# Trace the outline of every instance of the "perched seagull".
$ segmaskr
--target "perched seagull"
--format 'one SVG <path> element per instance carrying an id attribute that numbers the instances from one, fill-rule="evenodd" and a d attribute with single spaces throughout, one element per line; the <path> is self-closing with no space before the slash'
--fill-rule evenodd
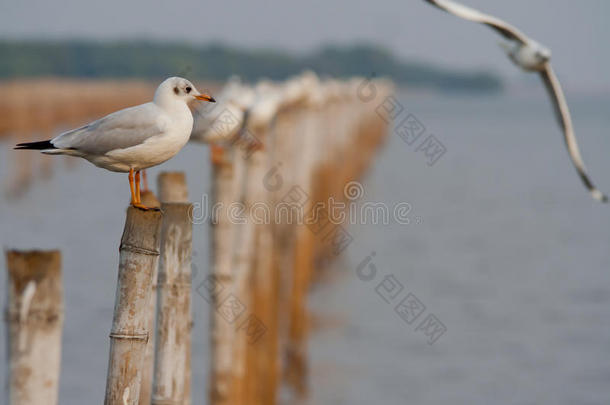
<path id="1" fill-rule="evenodd" d="M 551 98 L 556 115 L 560 125 L 563 130 L 565 142 L 572 161 L 582 181 L 595 199 L 604 202 L 608 201 L 608 197 L 595 187 L 587 174 L 574 133 L 570 113 L 560 83 L 551 66 L 551 51 L 525 35 L 514 27 L 499 19 L 449 0 L 426 0 L 427 2 L 461 18 L 484 24 L 495 30 L 511 42 L 501 44 L 509 58 L 517 65 L 526 71 L 538 72 L 541 76 Z"/>
<path id="2" fill-rule="evenodd" d="M 190 140 L 210 144 L 227 142 L 232 140 L 240 126 L 244 115 L 253 101 L 253 93 L 248 87 L 243 84 L 239 78 L 234 76 L 230 78 L 216 98 L 218 102 L 211 108 L 202 108 L 198 106 L 193 113 L 194 117 L 194 122 Z"/>
<path id="3" fill-rule="evenodd" d="M 254 89 L 255 93 L 255 101 L 251 108 L 248 125 L 253 128 L 266 127 L 271 125 L 280 109 L 283 97 L 282 88 L 273 82 L 265 81 L 260 81 Z"/>
<path id="4" fill-rule="evenodd" d="M 221 164 L 224 160 L 225 149 L 240 140 L 248 118 L 250 109 L 255 100 L 255 94 L 252 88 L 243 84 L 238 78 L 232 77 L 224 87 L 218 98 L 218 104 L 208 111 L 197 109 L 194 114 L 195 118 L 190 140 L 206 143 L 210 145 L 212 163 Z"/>
<path id="5" fill-rule="evenodd" d="M 80 128 L 63 133 L 53 139 L 44 141 L 18 144 L 15 149 L 39 150 L 43 153 L 54 155 L 67 155 L 81 157 L 102 168 L 116 172 L 128 172 L 131 194 L 131 204 L 135 207 L 149 209 L 141 203 L 140 192 L 140 171 L 161 164 L 176 155 L 189 139 L 193 125 L 193 115 L 186 104 L 193 100 L 216 102 L 211 96 L 199 93 L 190 81 L 178 77 L 170 77 L 160 84 L 156 91 L 152 102 L 147 103 L 115 112 Z"/>

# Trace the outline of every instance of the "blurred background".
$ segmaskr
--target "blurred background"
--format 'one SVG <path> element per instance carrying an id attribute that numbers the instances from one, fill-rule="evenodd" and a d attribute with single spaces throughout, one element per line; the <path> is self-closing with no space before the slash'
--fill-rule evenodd
<path id="1" fill-rule="evenodd" d="M 590 198 L 573 169 L 540 78 L 517 70 L 497 45 L 498 36 L 488 28 L 453 17 L 420 1 L 333 1 L 247 3 L 190 1 L 158 2 L 108 0 L 104 2 L 26 1 L 0 3 L 0 179 L 0 241 L 4 248 L 60 248 L 63 253 L 65 316 L 60 403 L 71 405 L 103 397 L 118 260 L 116 253 L 127 200 L 125 177 L 97 169 L 86 162 L 12 151 L 18 141 L 42 140 L 120 108 L 150 100 L 155 87 L 165 76 L 184 75 L 200 87 L 217 91 L 232 74 L 253 82 L 263 78 L 281 80 L 310 68 L 323 77 L 385 76 L 397 83 L 397 99 L 447 150 L 432 166 L 423 154 L 405 143 L 394 128 L 366 179 L 361 202 L 382 202 L 391 206 L 408 201 L 417 220 L 407 224 L 354 224 L 348 229 L 354 240 L 323 284 L 318 284 L 310 301 L 316 324 L 310 343 L 310 392 L 305 404 L 415 403 L 420 404 L 603 404 L 610 398 L 610 275 L 610 210 Z M 468 5 L 505 19 L 553 50 L 553 64 L 566 93 L 581 151 L 591 176 L 602 191 L 609 191 L 610 60 L 608 16 L 610 3 L 602 0 L 571 1 L 565 0 L 468 0 Z M 376 292 L 378 282 L 366 283 L 356 277 L 356 269 L 370 253 L 380 274 L 394 277 L 446 326 L 447 332 L 431 346 L 415 325 L 407 325 Z M 186 171 L 192 201 L 201 201 L 210 191 L 210 166 L 207 147 L 190 143 L 176 158 L 150 171 L 151 180 L 162 170 Z M 208 356 L 208 303 L 194 293 L 193 399 L 196 404 L 206 399 Z M 208 226 L 194 226 L 194 286 L 198 285 L 209 271 Z M 0 277 L 0 293 L 6 294 L 5 277 Z M 0 368 L 0 378 L 6 382 L 6 368 Z"/>

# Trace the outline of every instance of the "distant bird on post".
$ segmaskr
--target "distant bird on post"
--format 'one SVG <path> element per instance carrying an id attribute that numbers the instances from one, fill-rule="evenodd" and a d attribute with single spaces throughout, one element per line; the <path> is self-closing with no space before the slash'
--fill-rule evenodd
<path id="1" fill-rule="evenodd" d="M 255 101 L 255 91 L 249 86 L 242 84 L 239 78 L 233 76 L 224 87 L 218 98 L 218 103 L 212 110 L 196 109 L 194 114 L 195 118 L 190 140 L 210 144 L 212 164 L 220 164 L 224 161 L 225 150 L 239 141 L 244 134 L 244 130 L 250 115 L 250 110 Z"/>
<path id="2" fill-rule="evenodd" d="M 582 181 L 589 191 L 594 199 L 603 202 L 608 202 L 607 196 L 597 189 L 588 176 L 579 149 L 575 136 L 568 106 L 559 81 L 553 70 L 550 62 L 551 56 L 551 51 L 527 36 L 511 25 L 497 18 L 449 0 L 424 0 L 429 3 L 448 12 L 464 19 L 484 24 L 493 29 L 511 42 L 500 43 L 510 59 L 525 71 L 538 72 L 544 83 L 551 98 L 558 122 L 564 133 L 564 139 L 571 159 Z"/>
<path id="3" fill-rule="evenodd" d="M 177 77 L 171 77 L 162 82 L 157 89 L 152 102 L 117 111 L 82 127 L 62 134 L 50 140 L 18 144 L 15 149 L 39 150 L 46 154 L 82 157 L 97 166 L 115 172 L 128 172 L 131 195 L 131 204 L 136 208 L 149 209 L 141 203 L 140 190 L 140 171 L 160 164 L 175 156 L 188 141 L 193 127 L 193 116 L 186 103 L 196 100 L 215 102 L 213 97 L 199 92 L 188 80 Z"/>

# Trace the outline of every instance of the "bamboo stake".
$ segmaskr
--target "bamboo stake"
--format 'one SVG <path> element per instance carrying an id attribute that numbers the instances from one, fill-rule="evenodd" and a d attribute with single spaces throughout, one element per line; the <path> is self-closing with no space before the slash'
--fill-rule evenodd
<path id="1" fill-rule="evenodd" d="M 58 387 L 60 370 L 63 315 L 61 267 L 61 255 L 59 251 L 7 251 L 6 256 L 9 280 L 7 318 L 8 330 L 9 378 L 8 405 L 36 405 L 43 404 L 54 405 L 58 403 Z"/>
<path id="2" fill-rule="evenodd" d="M 155 267 L 153 274 L 152 290 L 151 297 L 149 301 L 148 326 L 147 330 L 151 332 L 147 341 L 145 357 L 142 375 L 139 405 L 150 405 L 152 400 L 152 393 L 154 372 L 156 328 L 157 307 L 158 267 Z M 163 172 L 159 174 L 157 181 L 159 193 L 167 201 L 172 201 L 177 196 L 172 196 L 172 193 L 176 193 L 180 198 L 184 197 L 184 202 L 188 202 L 185 179 L 183 173 L 173 172 L 171 173 Z M 162 205 L 151 190 L 142 191 L 142 200 L 145 206 L 159 209 Z M 190 392 L 190 370 L 188 373 L 188 392 Z M 190 357 L 190 344 L 189 346 L 189 359 Z"/>
<path id="3" fill-rule="evenodd" d="M 159 201 L 151 190 L 144 190 L 146 191 L 141 191 L 141 195 L 142 203 L 146 206 L 150 208 L 160 208 L 161 205 Z"/>
<path id="4" fill-rule="evenodd" d="M 301 124 L 303 115 L 303 105 L 297 104 L 281 110 L 277 116 L 270 148 L 273 152 L 271 158 L 271 167 L 274 175 L 267 180 L 270 193 L 269 198 L 273 214 L 270 228 L 273 247 L 272 256 L 271 283 L 276 292 L 272 296 L 276 306 L 274 320 L 270 321 L 269 327 L 272 333 L 275 329 L 275 336 L 269 336 L 276 341 L 270 342 L 269 351 L 274 350 L 276 359 L 275 370 L 271 370 L 273 374 L 269 378 L 273 379 L 277 391 L 282 372 L 286 373 L 286 366 L 285 355 L 288 345 L 287 337 L 290 324 L 290 305 L 291 289 L 293 273 L 292 268 L 293 263 L 292 256 L 294 252 L 295 224 L 285 220 L 282 215 L 276 216 L 279 211 L 278 206 L 285 203 L 286 197 L 295 184 L 294 180 L 301 157 L 300 152 L 304 135 Z"/>
<path id="5" fill-rule="evenodd" d="M 191 254 L 192 236 L 191 205 L 183 203 L 163 203 L 164 220 L 161 235 L 161 257 L 159 269 L 158 314 L 155 359 L 155 374 L 153 386 L 153 397 L 152 404 L 185 404 L 190 393 L 185 390 L 185 385 L 190 367 L 189 355 L 191 320 Z"/>
<path id="6" fill-rule="evenodd" d="M 241 239 L 236 246 L 234 266 L 236 296 L 245 306 L 248 313 L 240 318 L 234 350 L 235 382 L 239 397 L 238 404 L 271 405 L 275 404 L 275 389 L 277 353 L 274 347 L 273 330 L 269 330 L 275 323 L 276 314 L 267 307 L 274 304 L 273 292 L 269 287 L 273 285 L 272 262 L 273 256 L 271 226 L 263 208 L 269 208 L 269 193 L 265 186 L 264 180 L 269 167 L 269 121 L 256 128 L 249 129 L 263 145 L 252 151 L 247 161 L 247 175 L 244 193 L 242 197 L 246 212 L 246 221 L 240 228 Z"/>
<path id="7" fill-rule="evenodd" d="M 230 258 L 231 281 L 226 284 L 230 286 L 231 295 L 220 303 L 218 310 L 224 317 L 223 321 L 232 329 L 230 336 L 231 363 L 230 368 L 231 387 L 230 400 L 232 405 L 246 405 L 245 391 L 246 383 L 246 339 L 243 333 L 237 333 L 237 329 L 246 316 L 245 312 L 249 310 L 250 296 L 248 289 L 248 285 L 254 248 L 254 224 L 251 219 L 248 212 L 251 202 L 249 198 L 251 194 L 249 188 L 253 185 L 248 182 L 251 172 L 251 160 L 258 151 L 254 152 L 247 160 L 245 150 L 237 149 L 234 155 L 235 166 L 238 171 L 234 185 L 238 187 L 235 200 L 247 208 L 243 219 L 236 221 L 232 224 L 233 234 Z"/>
<path id="8" fill-rule="evenodd" d="M 212 177 L 213 189 L 213 200 L 215 204 L 222 204 L 223 209 L 216 213 L 217 217 L 213 219 L 212 242 L 213 283 L 220 287 L 222 294 L 213 294 L 211 312 L 211 357 L 210 388 L 209 395 L 211 405 L 233 405 L 232 399 L 234 398 L 233 384 L 232 353 L 235 331 L 230 312 L 226 312 L 219 306 L 231 293 L 233 284 L 232 253 L 237 232 L 235 224 L 228 212 L 229 205 L 237 200 L 243 186 L 242 182 L 245 174 L 244 161 L 241 156 L 235 157 L 238 151 L 230 150 L 223 153 L 223 160 L 213 165 Z"/>
<path id="9" fill-rule="evenodd" d="M 158 188 L 160 193 L 163 197 L 163 202 L 172 202 L 185 203 L 189 202 L 188 189 L 185 174 L 182 172 L 163 172 L 159 175 L 158 182 Z M 192 314 L 192 307 L 190 308 L 188 321 L 189 323 L 189 333 L 186 340 L 187 360 L 187 367 L 185 373 L 185 384 L 184 388 L 185 396 L 184 405 L 190 405 L 192 400 L 191 395 L 192 371 L 192 337 L 191 333 L 193 325 Z M 190 266 L 189 269 L 189 283 L 191 283 L 192 277 Z M 191 258 L 189 256 L 189 266 Z M 190 297 L 190 289 L 189 294 Z"/>
<path id="10" fill-rule="evenodd" d="M 161 172 L 158 177 L 158 182 L 159 198 L 162 203 L 186 203 L 189 201 L 188 194 L 188 188 L 186 182 L 186 178 L 184 172 Z"/>
<path id="11" fill-rule="evenodd" d="M 154 358 L 156 321 L 157 294 L 158 278 L 158 266 L 155 266 L 153 270 L 151 290 L 151 294 L 149 300 L 147 318 L 147 331 L 149 331 L 148 340 L 147 340 L 142 371 L 140 394 L 138 403 L 141 405 L 150 405 L 152 398 L 152 389 L 154 370 Z M 149 190 L 142 192 L 142 202 L 149 207 L 160 207 L 160 204 L 153 192 Z"/>
<path id="12" fill-rule="evenodd" d="M 252 283 L 253 289 L 252 311 L 257 316 L 264 333 L 259 337 L 255 334 L 248 347 L 254 352 L 253 364 L 248 368 L 248 372 L 255 377 L 250 379 L 252 396 L 259 405 L 276 405 L 280 371 L 279 332 L 279 268 L 276 258 L 276 246 L 274 245 L 273 218 L 270 223 L 257 224 L 255 247 L 256 254 L 253 271 Z M 269 172 L 273 157 L 268 151 L 265 157 L 266 165 L 261 167 L 265 170 L 255 174 L 254 181 L 263 186 L 266 174 Z M 272 207 L 273 203 L 271 190 L 265 190 L 263 201 L 267 207 Z M 267 136 L 268 144 L 272 142 L 271 136 Z"/>
<path id="13" fill-rule="evenodd" d="M 192 205 L 187 203 L 188 193 L 184 173 L 174 173 L 160 173 L 158 180 L 159 193 L 163 201 L 162 208 L 165 215 L 161 234 L 161 259 L 159 268 L 158 317 L 156 344 L 153 404 L 190 404 L 191 357 L 191 328 L 192 324 L 191 305 L 191 295 L 192 211 Z"/>
<path id="14" fill-rule="evenodd" d="M 307 341 L 309 317 L 306 303 L 310 277 L 313 265 L 313 249 L 315 236 L 305 224 L 300 223 L 295 226 L 295 235 L 292 259 L 292 278 L 290 288 L 288 338 L 286 351 L 286 379 L 300 398 L 306 396 L 307 392 L 308 365 L 307 360 Z M 325 152 L 320 152 L 322 136 L 324 138 L 325 148 L 333 148 L 336 141 L 336 134 L 328 134 L 325 130 L 325 123 L 321 119 L 325 101 L 313 98 L 310 102 L 303 116 L 302 126 L 303 130 L 303 138 L 300 150 L 302 157 L 296 170 L 295 183 L 305 191 L 309 198 L 303 206 L 303 212 L 309 212 L 313 207 L 312 195 L 314 188 L 313 174 L 321 156 Z"/>
<path id="15" fill-rule="evenodd" d="M 110 335 L 111 341 L 105 400 L 105 405 L 136 405 L 139 399 L 142 371 L 148 336 L 148 312 L 151 293 L 153 272 L 158 263 L 162 214 L 157 210 L 144 211 L 133 207 L 129 207 L 120 247 L 119 268 L 113 322 Z"/>
<path id="16" fill-rule="evenodd" d="M 307 127 L 303 124 L 309 114 L 306 103 L 300 102 L 296 107 L 278 114 L 276 132 L 274 137 L 275 145 L 274 161 L 273 166 L 281 169 L 282 187 L 278 187 L 271 195 L 274 212 L 278 212 L 279 218 L 274 218 L 274 223 L 272 228 L 274 244 L 277 248 L 274 263 L 279 274 L 279 300 L 281 304 L 278 310 L 278 348 L 281 358 L 285 360 L 280 364 L 283 375 L 287 378 L 293 363 L 289 357 L 291 314 L 292 289 L 294 274 L 293 270 L 297 227 L 293 220 L 286 221 L 276 208 L 290 199 L 296 187 L 303 188 L 297 181 L 303 158 L 302 152 L 307 134 Z"/>

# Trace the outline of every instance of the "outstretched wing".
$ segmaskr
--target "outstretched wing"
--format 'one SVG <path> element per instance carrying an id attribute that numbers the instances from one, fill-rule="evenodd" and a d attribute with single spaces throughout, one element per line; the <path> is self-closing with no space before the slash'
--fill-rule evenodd
<path id="1" fill-rule="evenodd" d="M 144 143 L 147 139 L 164 133 L 167 125 L 163 120 L 159 108 L 153 102 L 121 110 L 111 114 L 80 128 L 66 132 L 50 141 L 58 149 L 70 149 L 89 154 L 102 155 L 115 149 L 124 149 Z"/>
<path id="2" fill-rule="evenodd" d="M 550 63 L 546 63 L 545 68 L 540 74 L 551 98 L 553 105 L 556 117 L 564 133 L 564 139 L 571 159 L 582 181 L 595 199 L 603 202 L 607 202 L 607 197 L 599 190 L 594 185 L 587 174 L 574 133 L 570 113 L 560 84 L 552 68 Z"/>
<path id="3" fill-rule="evenodd" d="M 497 18 L 480 12 L 476 10 L 449 0 L 425 0 L 429 3 L 432 4 L 445 11 L 465 19 L 487 25 L 498 32 L 506 38 L 511 40 L 515 40 L 525 44 L 529 42 L 529 38 L 516 28 L 509 24 Z"/>

